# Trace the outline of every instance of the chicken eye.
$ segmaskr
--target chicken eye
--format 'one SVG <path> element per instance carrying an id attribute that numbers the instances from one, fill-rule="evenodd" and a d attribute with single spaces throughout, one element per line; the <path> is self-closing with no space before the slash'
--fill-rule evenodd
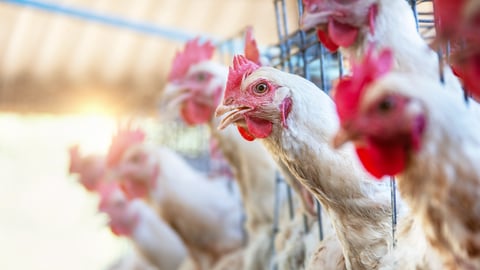
<path id="1" fill-rule="evenodd" d="M 384 99 L 378 104 L 378 110 L 381 112 L 385 112 L 383 113 L 390 111 L 394 106 L 394 100 L 390 97 L 388 97 Z"/>
<path id="2" fill-rule="evenodd" d="M 260 83 L 255 86 L 254 91 L 257 94 L 263 94 L 267 92 L 268 90 L 268 85 L 265 83 Z"/>
<path id="3" fill-rule="evenodd" d="M 202 73 L 198 73 L 197 76 L 197 80 L 201 82 L 201 81 L 205 81 L 207 77 L 205 73 L 201 72 Z"/>
<path id="4" fill-rule="evenodd" d="M 143 155 L 139 154 L 134 154 L 136 155 L 131 156 L 129 159 L 130 162 L 135 163 L 140 163 L 143 159 Z"/>

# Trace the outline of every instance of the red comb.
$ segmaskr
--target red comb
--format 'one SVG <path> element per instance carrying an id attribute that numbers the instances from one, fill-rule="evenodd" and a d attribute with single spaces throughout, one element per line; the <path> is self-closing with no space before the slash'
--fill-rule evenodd
<path id="1" fill-rule="evenodd" d="M 246 30 L 245 37 L 245 57 L 259 65 L 261 65 L 260 60 L 260 55 L 258 47 L 255 39 L 253 36 L 253 27 L 249 26 L 248 26 Z"/>
<path id="2" fill-rule="evenodd" d="M 119 129 L 112 139 L 112 142 L 109 149 L 106 160 L 107 167 L 111 168 L 118 164 L 127 149 L 136 144 L 142 143 L 145 138 L 145 134 L 142 130 L 138 129 L 132 129 L 128 125 L 127 128 Z"/>
<path id="3" fill-rule="evenodd" d="M 363 60 L 359 63 L 352 63 L 352 75 L 341 78 L 336 87 L 333 98 L 337 106 L 337 110 L 339 117 L 342 122 L 351 118 L 356 114 L 360 99 L 369 84 L 389 72 L 393 65 L 393 52 L 389 49 L 383 49 L 376 56 L 374 53 L 374 46 L 371 44 Z"/>
<path id="4" fill-rule="evenodd" d="M 211 59 L 213 56 L 215 48 L 213 44 L 208 41 L 202 44 L 200 44 L 199 38 L 195 38 L 195 39 L 188 41 L 185 46 L 183 52 L 177 52 L 173 62 L 171 71 L 168 77 L 168 81 L 173 81 L 182 78 L 187 73 L 190 66 L 199 62 Z"/>
<path id="5" fill-rule="evenodd" d="M 80 171 L 80 165 L 81 159 L 79 151 L 79 145 L 78 144 L 70 146 L 68 150 L 70 159 L 69 164 L 69 172 L 70 174 L 75 173 L 79 173 Z"/>
<path id="6" fill-rule="evenodd" d="M 254 71 L 260 67 L 259 65 L 249 60 L 243 55 L 235 55 L 233 61 L 233 66 L 229 68 L 228 80 L 226 86 L 225 94 L 226 96 L 230 93 L 236 89 L 240 87 L 243 79 L 249 75 Z"/>

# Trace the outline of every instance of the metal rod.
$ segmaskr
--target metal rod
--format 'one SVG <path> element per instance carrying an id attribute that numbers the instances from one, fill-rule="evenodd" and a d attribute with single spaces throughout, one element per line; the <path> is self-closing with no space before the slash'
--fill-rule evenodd
<path id="1" fill-rule="evenodd" d="M 441 83 L 444 84 L 445 84 L 444 71 L 444 66 L 443 49 L 441 48 L 440 47 L 437 51 L 438 60 L 438 64 L 439 78 Z"/>
<path id="2" fill-rule="evenodd" d="M 315 199 L 317 211 L 317 217 L 319 233 L 319 238 L 321 242 L 324 238 L 323 227 L 322 210 L 322 207 L 318 200 Z"/>
<path id="3" fill-rule="evenodd" d="M 396 185 L 395 178 L 392 176 L 390 180 L 391 198 L 392 218 L 392 234 L 393 244 L 394 248 L 396 244 L 396 236 L 397 216 L 397 212 L 396 193 Z"/>
<path id="4" fill-rule="evenodd" d="M 299 30 L 300 38 L 300 47 L 302 56 L 303 64 L 303 73 L 304 77 L 308 80 L 310 80 L 310 75 L 308 67 L 307 58 L 306 38 L 306 36 L 305 32 L 301 29 Z M 298 0 L 297 2 L 298 8 L 299 18 L 301 18 L 303 14 L 303 7 L 302 0 Z"/>
<path id="5" fill-rule="evenodd" d="M 293 200 L 292 189 L 289 185 L 285 184 L 285 185 L 287 189 L 287 198 L 288 202 L 289 216 L 291 220 L 294 218 L 295 211 L 294 208 Z"/>
<path id="6" fill-rule="evenodd" d="M 274 0 L 274 5 L 276 20 L 277 29 L 277 33 L 279 41 L 280 55 L 281 60 L 280 61 L 284 71 L 286 68 L 286 60 L 285 62 L 286 56 L 285 47 L 283 43 L 283 37 L 281 28 L 282 28 L 280 20 L 280 12 L 277 2 L 278 4 L 279 0 Z"/>
<path id="7" fill-rule="evenodd" d="M 343 58 L 342 54 L 339 52 L 337 52 L 338 61 L 339 69 L 339 77 L 343 77 L 344 73 Z"/>
<path id="8" fill-rule="evenodd" d="M 286 37 L 288 37 L 288 33 L 287 14 L 285 0 L 281 0 L 282 8 L 282 18 L 284 34 L 283 36 Z M 286 39 L 288 40 L 285 40 L 286 49 L 286 53 L 289 57 L 291 55 L 290 40 Z M 288 66 L 288 71 L 292 73 L 293 72 L 293 68 L 291 60 L 291 58 L 289 58 L 287 62 Z"/>
<path id="9" fill-rule="evenodd" d="M 198 35 L 196 35 L 179 30 L 145 23 L 132 21 L 116 16 L 103 14 L 85 9 L 41 1 L 29 0 L 0 0 L 0 2 L 4 2 L 24 6 L 55 13 L 61 14 L 72 17 L 89 21 L 92 21 L 120 28 L 124 28 L 130 30 L 160 37 L 176 41 L 184 42 Z M 206 35 L 201 36 L 213 41 L 216 40 Z"/>
<path id="10" fill-rule="evenodd" d="M 416 0 L 409 0 L 409 4 L 411 5 L 412 10 L 415 20 L 417 31 L 419 30 L 418 14 L 417 11 L 416 4 Z"/>
<path id="11" fill-rule="evenodd" d="M 319 44 L 320 58 L 319 56 L 320 72 L 321 72 L 320 74 L 321 84 L 322 90 L 326 92 L 327 91 L 326 86 L 327 88 L 327 83 L 325 73 L 325 62 L 324 64 L 325 58 L 325 49 L 323 45 Z"/>
<path id="12" fill-rule="evenodd" d="M 272 254 L 273 258 L 276 252 L 275 247 L 275 239 L 276 235 L 279 231 L 279 226 L 280 204 L 280 184 L 283 182 L 278 171 L 276 172 L 275 183 L 275 190 L 274 203 L 274 207 L 273 212 L 274 210 L 272 229 L 270 247 Z M 275 263 L 272 267 L 273 270 L 276 270 L 278 267 Z"/>

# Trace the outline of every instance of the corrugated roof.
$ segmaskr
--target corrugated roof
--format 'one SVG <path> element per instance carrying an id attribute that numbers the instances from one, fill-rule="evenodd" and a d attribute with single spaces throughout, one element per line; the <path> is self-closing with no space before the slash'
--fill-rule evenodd
<path id="1" fill-rule="evenodd" d="M 183 44 L 174 35 L 148 34 L 118 26 L 110 26 L 96 22 L 85 16 L 81 18 L 58 12 L 59 8 L 66 8 L 98 15 L 102 18 L 115 18 L 156 28 L 173 30 L 180 35 L 203 35 L 212 37 L 219 41 L 225 40 L 240 33 L 247 25 L 253 25 L 259 44 L 275 44 L 278 40 L 273 0 L 138 0 L 134 1 L 120 0 L 111 0 L 19 1 L 0 1 L 0 83 L 0 110 L 58 112 L 74 111 L 88 103 L 99 103 L 119 111 L 154 109 L 156 97 L 163 85 L 174 54 Z M 295 30 L 298 24 L 297 1 L 287 1 L 289 29 Z M 50 11 L 33 8 L 32 3 L 47 4 L 51 6 Z"/>

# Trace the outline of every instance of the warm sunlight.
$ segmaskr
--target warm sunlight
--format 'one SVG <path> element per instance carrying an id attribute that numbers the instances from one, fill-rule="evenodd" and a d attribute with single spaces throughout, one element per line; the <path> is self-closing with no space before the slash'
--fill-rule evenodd
<path id="1" fill-rule="evenodd" d="M 116 125 L 115 119 L 105 116 L 84 115 L 56 117 L 48 115 L 32 116 L 9 114 L 0 114 L 0 187 L 0 253 L 3 257 L 0 261 L 0 269 L 25 270 L 35 269 L 56 270 L 64 269 L 75 270 L 103 270 L 125 252 L 125 240 L 114 236 L 105 225 L 106 217 L 97 211 L 98 199 L 95 195 L 87 192 L 76 181 L 76 177 L 68 174 L 68 147 L 75 143 L 79 144 L 82 151 L 86 153 L 104 153 L 109 145 L 110 137 Z"/>
<path id="2" fill-rule="evenodd" d="M 106 152 L 110 143 L 111 138 L 116 128 L 116 122 L 114 118 L 107 116 L 102 116 L 90 114 L 74 116 L 67 118 L 66 128 L 64 132 L 67 132 L 66 136 L 73 138 L 80 146 L 80 147 L 84 153 L 94 153 L 98 154 Z"/>

